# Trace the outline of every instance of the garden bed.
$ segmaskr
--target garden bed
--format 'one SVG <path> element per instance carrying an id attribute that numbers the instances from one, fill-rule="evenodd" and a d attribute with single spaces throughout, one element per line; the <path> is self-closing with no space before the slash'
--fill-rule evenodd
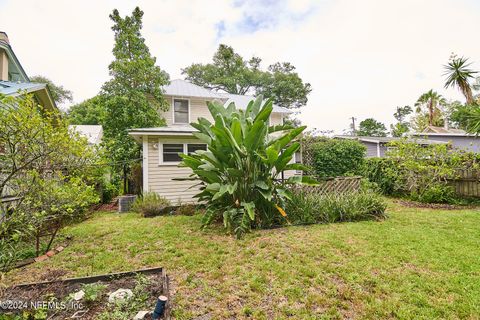
<path id="1" fill-rule="evenodd" d="M 36 319 L 64 319 L 69 318 L 94 319 L 133 319 L 138 312 L 143 311 L 150 312 L 142 319 L 151 319 L 151 312 L 155 307 L 158 297 L 162 295 L 168 297 L 168 278 L 161 268 L 154 268 L 135 271 L 79 278 L 24 284 L 10 287 L 0 294 L 0 313 L 15 315 L 28 313 Z M 133 294 L 131 298 L 123 300 L 109 301 L 110 294 L 120 289 L 126 289 L 131 290 Z M 168 303 L 164 317 L 168 319 L 169 311 Z M 83 295 L 78 293 L 83 290 Z"/>
<path id="2" fill-rule="evenodd" d="M 409 200 L 403 199 L 397 199 L 393 201 L 405 207 L 416 208 L 425 208 L 434 209 L 451 210 L 472 209 L 473 209 L 479 206 L 477 205 L 470 204 L 468 205 L 446 204 L 438 203 L 426 203 Z"/>

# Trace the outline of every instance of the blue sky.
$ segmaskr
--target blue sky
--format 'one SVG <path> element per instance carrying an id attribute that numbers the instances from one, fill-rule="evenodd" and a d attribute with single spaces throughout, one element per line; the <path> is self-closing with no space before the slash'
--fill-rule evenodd
<path id="1" fill-rule="evenodd" d="M 108 15 L 116 7 L 125 16 L 138 4 L 145 12 L 143 34 L 159 65 L 169 73 L 173 79 L 181 77 L 181 69 L 194 62 L 209 62 L 220 42 L 230 45 L 247 59 L 254 55 L 262 58 L 264 67 L 279 61 L 290 61 L 304 80 L 312 84 L 313 90 L 306 105 L 298 117 L 311 128 L 340 132 L 348 126 L 349 118 L 354 116 L 360 121 L 371 116 L 388 124 L 393 121 L 392 115 L 396 106 L 411 105 L 424 92 L 434 88 L 449 99 L 461 99 L 461 95 L 454 89 L 443 90 L 442 64 L 446 63 L 451 52 L 470 57 L 476 68 L 480 70 L 480 47 L 477 43 L 480 1 L 468 0 L 361 0 L 328 0 L 320 1 L 300 0 L 262 1 L 240 0 L 231 1 L 211 0 L 120 1 L 0 0 L 0 30 L 7 32 L 16 53 L 29 75 L 42 74 L 73 91 L 76 103 L 94 96 L 108 77 L 107 67 L 112 59 L 113 38 Z"/>

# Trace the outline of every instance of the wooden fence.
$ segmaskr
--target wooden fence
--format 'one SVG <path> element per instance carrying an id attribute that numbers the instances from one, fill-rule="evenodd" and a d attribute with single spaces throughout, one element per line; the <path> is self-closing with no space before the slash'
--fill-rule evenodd
<path id="1" fill-rule="evenodd" d="M 470 197 L 480 197 L 480 170 L 468 169 L 457 169 L 454 179 L 449 179 L 449 184 L 454 187 L 457 194 L 461 196 Z"/>
<path id="2" fill-rule="evenodd" d="M 306 193 L 319 195 L 334 194 L 339 194 L 351 192 L 357 192 L 360 190 L 360 186 L 362 177 L 360 176 L 353 176 L 349 177 L 338 177 L 327 180 L 319 180 L 320 184 L 315 186 L 301 185 L 295 185 L 291 187 L 293 191 L 297 190 L 301 190 Z"/>

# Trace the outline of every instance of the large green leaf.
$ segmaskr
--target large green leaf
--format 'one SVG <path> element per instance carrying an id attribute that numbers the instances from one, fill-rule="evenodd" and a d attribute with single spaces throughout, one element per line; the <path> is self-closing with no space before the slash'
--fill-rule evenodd
<path id="1" fill-rule="evenodd" d="M 275 167 L 278 173 L 279 172 L 285 170 L 285 166 L 292 160 L 293 156 L 300 148 L 300 143 L 296 142 L 294 142 L 282 152 L 275 163 Z"/>
<path id="2" fill-rule="evenodd" d="M 241 204 L 243 208 L 247 211 L 248 215 L 252 221 L 255 219 L 255 213 L 254 208 L 255 210 L 255 206 L 254 202 L 242 202 Z"/>
<path id="3" fill-rule="evenodd" d="M 260 121 L 267 122 L 273 110 L 273 104 L 271 99 L 270 98 L 267 102 L 256 116 L 254 122 Z"/>
<path id="4" fill-rule="evenodd" d="M 283 169 L 283 171 L 292 170 L 294 170 L 309 171 L 310 169 L 312 169 L 307 166 L 300 163 L 288 163 Z"/>

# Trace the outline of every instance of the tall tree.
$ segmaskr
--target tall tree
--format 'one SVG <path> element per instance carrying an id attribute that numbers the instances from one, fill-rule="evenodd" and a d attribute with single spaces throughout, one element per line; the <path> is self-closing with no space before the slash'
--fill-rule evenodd
<path id="1" fill-rule="evenodd" d="M 425 93 L 420 96 L 415 104 L 416 110 L 417 113 L 421 113 L 425 107 L 428 114 L 428 125 L 432 126 L 436 125 L 435 120 L 442 117 L 442 112 L 441 107 L 446 105 L 446 100 L 439 94 L 432 89 Z"/>
<path id="2" fill-rule="evenodd" d="M 106 113 L 105 102 L 104 97 L 97 95 L 78 104 L 71 106 L 67 112 L 67 116 L 71 124 L 82 125 L 103 125 L 106 118 L 105 113 Z"/>
<path id="3" fill-rule="evenodd" d="M 386 126 L 382 123 L 372 118 L 368 118 L 360 122 L 359 127 L 359 128 L 356 132 L 358 136 L 367 136 L 384 137 L 387 135 L 387 131 Z"/>
<path id="4" fill-rule="evenodd" d="M 405 133 L 409 131 L 410 127 L 410 125 L 408 121 L 406 121 L 406 117 L 412 113 L 413 111 L 411 107 L 407 105 L 407 106 L 402 107 L 398 107 L 397 106 L 396 111 L 393 115 L 397 122 L 396 123 L 391 125 L 391 133 L 393 137 L 400 137 L 404 135 Z"/>
<path id="5" fill-rule="evenodd" d="M 63 87 L 64 86 L 54 84 L 49 78 L 39 75 L 37 75 L 29 78 L 31 82 L 43 83 L 47 84 L 48 87 L 52 96 L 52 99 L 58 104 L 64 103 L 68 101 L 68 102 L 72 102 L 73 100 L 73 95 L 71 91 Z"/>
<path id="6" fill-rule="evenodd" d="M 469 80 L 474 78 L 474 74 L 479 73 L 469 68 L 471 64 L 468 62 L 468 58 L 458 57 L 453 54 L 450 58 L 448 64 L 444 66 L 445 71 L 444 76 L 446 76 L 445 88 L 451 87 L 455 87 L 459 88 L 463 95 L 465 96 L 467 105 L 474 104 L 474 100 Z"/>
<path id="7" fill-rule="evenodd" d="M 168 110 L 168 105 L 162 94 L 162 86 L 169 83 L 169 75 L 156 65 L 156 58 L 152 56 L 141 34 L 143 12 L 136 6 L 131 16 L 121 17 L 116 8 L 110 16 L 113 23 L 112 29 L 114 33 L 115 44 L 113 50 L 114 60 L 109 66 L 109 73 L 112 78 L 103 85 L 101 93 L 105 102 L 104 138 L 109 156 L 116 162 L 125 162 L 139 157 L 139 147 L 128 134 L 127 130 L 133 128 L 158 126 L 164 124 L 164 120 L 159 115 L 159 110 Z"/>
<path id="8" fill-rule="evenodd" d="M 253 57 L 247 60 L 234 51 L 233 47 L 221 44 L 213 57 L 212 63 L 205 64 L 195 63 L 183 69 L 182 72 L 186 77 L 186 79 L 198 85 L 211 89 L 227 92 L 233 94 L 252 94 L 256 95 L 263 94 L 265 98 L 272 98 L 275 104 L 287 108 L 298 108 L 306 105 L 308 98 L 308 94 L 312 91 L 310 83 L 304 83 L 295 70 L 293 65 L 287 62 L 282 63 L 278 62 L 269 66 L 267 70 L 261 70 L 260 64 L 262 60 L 257 57 Z"/>

